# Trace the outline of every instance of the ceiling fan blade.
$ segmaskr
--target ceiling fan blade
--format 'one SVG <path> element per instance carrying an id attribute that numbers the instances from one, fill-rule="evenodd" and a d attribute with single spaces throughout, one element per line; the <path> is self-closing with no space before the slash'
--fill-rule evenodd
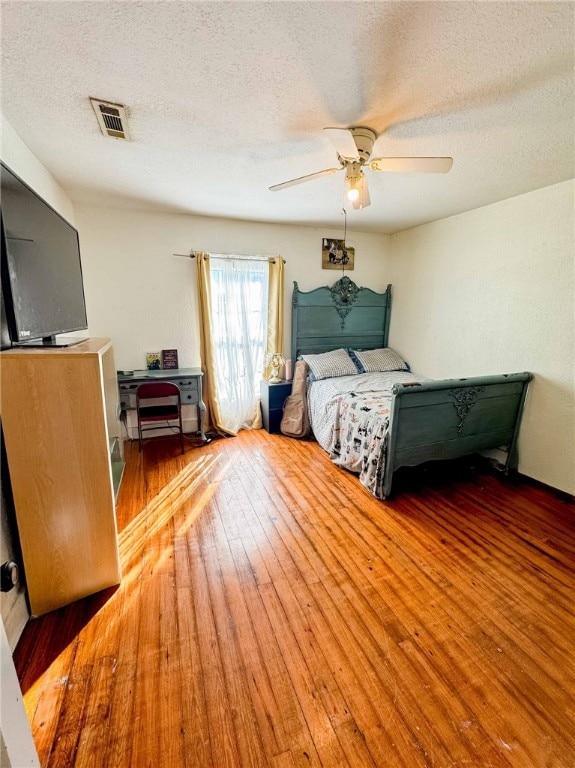
<path id="1" fill-rule="evenodd" d="M 449 157 L 421 157 L 417 158 L 403 157 L 394 157 L 392 158 L 374 158 L 369 162 L 369 166 L 373 171 L 396 172 L 437 173 L 445 173 L 449 171 L 453 164 L 453 158 Z"/>
<path id="2" fill-rule="evenodd" d="M 343 168 L 340 167 L 336 168 L 327 169 L 290 180 L 273 186 L 269 187 L 269 191 L 276 191 L 296 185 L 304 182 L 340 171 Z"/>
<path id="3" fill-rule="evenodd" d="M 359 153 L 352 134 L 349 129 L 327 127 L 323 129 L 324 133 L 334 146 L 340 156 L 348 159 L 359 160 Z"/>
<path id="4" fill-rule="evenodd" d="M 369 196 L 369 190 L 367 186 L 367 179 L 362 170 L 361 175 L 361 182 L 359 188 L 359 208 L 367 208 L 368 205 L 371 205 L 371 200 Z"/>

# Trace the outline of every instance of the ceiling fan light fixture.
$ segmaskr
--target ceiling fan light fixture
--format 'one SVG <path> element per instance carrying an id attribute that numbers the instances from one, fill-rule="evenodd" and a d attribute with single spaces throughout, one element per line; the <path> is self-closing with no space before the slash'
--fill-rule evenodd
<path id="1" fill-rule="evenodd" d="M 359 190 L 355 181 L 346 181 L 347 193 L 347 198 L 353 202 L 359 199 L 360 194 Z"/>
<path id="2" fill-rule="evenodd" d="M 362 173 L 357 163 L 351 163 L 346 168 L 346 178 L 345 185 L 347 198 L 352 202 L 359 200 L 361 189 L 361 185 Z"/>

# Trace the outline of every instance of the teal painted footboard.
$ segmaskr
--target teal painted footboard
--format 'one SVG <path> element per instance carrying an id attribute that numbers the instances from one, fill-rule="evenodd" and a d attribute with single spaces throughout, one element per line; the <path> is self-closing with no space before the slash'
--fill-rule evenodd
<path id="1" fill-rule="evenodd" d="M 393 474 L 400 466 L 413 466 L 430 460 L 451 459 L 486 449 L 505 447 L 507 451 L 506 472 L 517 468 L 517 439 L 527 386 L 532 377 L 530 372 L 445 380 L 438 380 L 414 384 L 394 384 L 383 489 L 383 495 L 386 499 L 391 491 Z"/>

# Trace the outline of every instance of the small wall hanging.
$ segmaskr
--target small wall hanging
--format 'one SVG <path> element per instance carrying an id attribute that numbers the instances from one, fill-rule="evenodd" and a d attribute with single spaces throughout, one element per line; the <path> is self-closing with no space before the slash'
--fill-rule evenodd
<path id="1" fill-rule="evenodd" d="M 322 269 L 337 269 L 354 270 L 355 248 L 347 245 L 344 239 L 322 238 Z"/>

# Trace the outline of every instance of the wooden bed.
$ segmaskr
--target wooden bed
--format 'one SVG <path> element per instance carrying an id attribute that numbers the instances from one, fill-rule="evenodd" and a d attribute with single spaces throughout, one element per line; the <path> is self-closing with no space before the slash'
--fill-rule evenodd
<path id="1" fill-rule="evenodd" d="M 516 470 L 518 462 L 517 442 L 522 410 L 531 372 L 397 384 L 393 386 L 386 450 L 382 497 L 387 498 L 391 492 L 393 474 L 399 467 L 417 465 L 431 460 L 452 459 L 487 449 L 504 448 L 507 452 L 505 472 Z M 346 275 L 329 287 L 323 287 L 307 292 L 300 291 L 294 281 L 292 309 L 292 360 L 302 355 L 322 353 L 343 347 L 363 350 L 387 347 L 391 307 L 391 285 L 382 293 L 359 287 Z"/>

